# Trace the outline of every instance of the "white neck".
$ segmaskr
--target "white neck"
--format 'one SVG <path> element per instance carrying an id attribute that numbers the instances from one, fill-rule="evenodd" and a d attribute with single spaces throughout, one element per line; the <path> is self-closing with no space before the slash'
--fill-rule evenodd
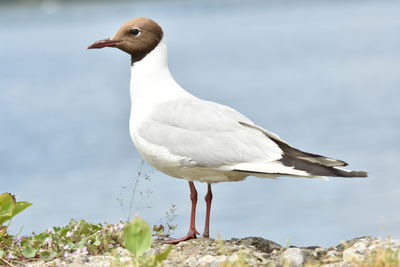
<path id="1" fill-rule="evenodd" d="M 179 86 L 174 79 L 171 74 L 168 67 L 167 50 L 164 37 L 157 46 L 147 55 L 140 61 L 133 63 L 131 70 L 131 81 L 130 85 L 131 101 L 131 123 L 138 124 L 148 115 L 157 104 L 179 98 L 186 97 L 191 97 L 193 96 Z"/>
<path id="2" fill-rule="evenodd" d="M 133 63 L 131 70 L 131 74 L 136 76 L 130 77 L 140 78 L 141 81 L 145 80 L 149 78 L 154 78 L 153 75 L 158 74 L 162 72 L 168 71 L 169 73 L 168 67 L 168 63 L 167 46 L 163 38 L 158 45 L 148 54 L 141 60 Z"/>

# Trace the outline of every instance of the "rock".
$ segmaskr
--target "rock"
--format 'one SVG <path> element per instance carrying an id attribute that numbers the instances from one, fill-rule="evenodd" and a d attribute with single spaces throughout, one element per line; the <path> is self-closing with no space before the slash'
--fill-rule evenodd
<path id="1" fill-rule="evenodd" d="M 281 249 L 280 245 L 272 241 L 259 237 L 246 237 L 248 238 L 244 238 L 238 239 L 239 238 L 234 238 L 229 241 L 228 242 L 239 245 L 250 246 L 251 246 L 260 251 L 266 253 L 270 253 L 274 250 L 277 249 Z"/>
<path id="2" fill-rule="evenodd" d="M 296 267 L 300 266 L 304 264 L 306 260 L 306 250 L 304 250 L 300 248 L 288 248 L 281 254 L 280 259 L 280 263 L 284 266 Z"/>
<path id="3" fill-rule="evenodd" d="M 393 239 L 383 240 L 371 237 L 365 237 L 357 238 L 344 242 L 338 246 L 325 249 L 317 246 L 307 247 L 296 247 L 284 248 L 275 242 L 258 237 L 249 237 L 247 238 L 236 238 L 229 240 L 216 240 L 208 238 L 199 238 L 175 245 L 169 256 L 161 265 L 165 267 L 181 266 L 194 267 L 243 266 L 281 266 L 288 267 L 307 266 L 340 267 L 355 267 L 368 260 L 368 266 L 375 266 L 373 255 L 379 254 L 379 264 L 386 259 L 391 262 L 393 266 L 400 266 L 400 240 Z M 32 267 L 51 266 L 98 266 L 102 267 L 111 266 L 134 266 L 131 254 L 123 248 L 116 248 L 111 255 L 89 255 L 83 254 L 73 255 L 47 262 L 40 261 L 17 264 L 14 266 L 28 266 Z M 151 249 L 144 256 L 150 256 L 165 250 L 168 246 L 159 241 L 154 241 Z"/>
<path id="4" fill-rule="evenodd" d="M 340 244 L 336 246 L 336 250 L 342 252 L 346 249 L 354 245 L 354 244 L 362 242 L 362 243 L 366 243 L 370 244 L 376 240 L 378 240 L 378 238 L 367 236 L 362 237 L 356 238 L 343 242 Z"/>
<path id="5" fill-rule="evenodd" d="M 349 248 L 344 250 L 343 253 L 343 260 L 346 262 L 359 261 L 363 261 L 366 257 L 368 252 L 366 244 L 362 242 L 358 242 Z"/>
<path id="6" fill-rule="evenodd" d="M 226 256 L 215 256 L 207 255 L 202 257 L 198 260 L 197 264 L 201 266 L 213 267 L 217 267 L 221 265 L 224 262 L 228 261 L 228 257 Z"/>

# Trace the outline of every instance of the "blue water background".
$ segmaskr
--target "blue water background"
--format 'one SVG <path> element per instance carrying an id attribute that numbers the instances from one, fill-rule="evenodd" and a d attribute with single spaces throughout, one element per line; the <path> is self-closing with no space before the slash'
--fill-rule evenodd
<path id="1" fill-rule="evenodd" d="M 369 179 L 331 179 L 328 183 L 320 180 L 284 178 L 276 180 L 253 178 L 237 183 L 222 183 L 214 186 L 211 234 L 222 238 L 260 236 L 284 244 L 329 246 L 354 237 L 368 235 L 400 237 L 400 178 L 398 170 L 400 158 L 400 3 L 396 1 L 228 1 L 222 2 L 150 1 L 145 2 L 66 4 L 46 2 L 38 6 L 0 6 L 0 192 L 14 192 L 20 200 L 30 201 L 35 204 L 12 221 L 12 231 L 17 232 L 23 226 L 23 233 L 44 231 L 48 227 L 65 225 L 70 218 L 85 219 L 94 222 L 115 222 L 124 218 L 129 204 L 129 195 L 140 164 L 140 158 L 129 138 L 128 121 L 130 108 L 129 89 L 130 64 L 128 56 L 115 49 L 85 50 L 87 46 L 97 40 L 111 36 L 121 23 L 133 17 L 146 16 L 153 18 L 163 25 L 168 44 L 171 71 L 181 85 L 199 97 L 232 106 L 260 125 L 278 134 L 292 144 L 304 150 L 349 161 L 351 169 L 369 171 Z M 176 236 L 186 234 L 190 207 L 187 183 L 167 176 L 144 166 L 144 172 L 150 176 L 150 182 L 142 178 L 137 192 L 145 192 L 135 198 L 135 213 L 143 217 L 151 224 L 161 223 L 172 202 L 177 205 Z M 205 206 L 202 199 L 206 188 L 205 184 L 199 184 L 198 230 L 202 231 Z M 116 198 L 124 199 L 122 210 Z"/>

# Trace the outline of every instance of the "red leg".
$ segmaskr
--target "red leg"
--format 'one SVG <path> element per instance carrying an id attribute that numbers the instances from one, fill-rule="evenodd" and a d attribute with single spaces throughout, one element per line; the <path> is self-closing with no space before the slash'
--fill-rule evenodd
<path id="1" fill-rule="evenodd" d="M 211 189 L 211 185 L 212 184 L 208 183 L 208 188 L 207 193 L 205 197 L 206 205 L 206 215 L 205 226 L 203 234 L 203 237 L 209 237 L 209 224 L 210 220 L 211 204 L 213 196 L 212 193 Z"/>
<path id="2" fill-rule="evenodd" d="M 197 206 L 197 192 L 193 182 L 189 182 L 190 192 L 190 198 L 192 203 L 191 212 L 191 216 L 190 220 L 189 231 L 187 235 L 181 238 L 173 239 L 165 241 L 165 243 L 170 244 L 178 244 L 179 242 L 186 241 L 188 240 L 197 238 L 196 234 L 199 234 L 196 229 L 195 226 L 196 204 Z"/>

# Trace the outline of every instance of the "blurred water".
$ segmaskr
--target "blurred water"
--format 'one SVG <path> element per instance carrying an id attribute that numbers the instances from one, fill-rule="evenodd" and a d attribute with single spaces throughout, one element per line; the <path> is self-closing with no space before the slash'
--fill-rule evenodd
<path id="1" fill-rule="evenodd" d="M 122 22 L 137 16 L 149 16 L 163 25 L 169 47 L 171 70 L 180 84 L 199 97 L 230 105 L 248 116 L 254 121 L 302 149 L 339 158 L 349 162 L 352 169 L 370 171 L 369 179 L 333 179 L 329 182 L 314 180 L 285 178 L 273 180 L 251 178 L 239 183 L 215 184 L 211 232 L 224 238 L 250 236 L 260 236 L 285 244 L 328 246 L 361 235 L 400 236 L 399 215 L 400 191 L 397 168 L 400 157 L 400 107 L 399 103 L 400 71 L 400 3 L 395 1 L 342 1 L 266 2 L 165 2 L 63 5 L 45 4 L 39 7 L 0 6 L 0 192 L 14 192 L 22 200 L 32 201 L 34 205 L 13 221 L 14 232 L 23 226 L 23 232 L 42 231 L 54 225 L 64 225 L 71 218 L 113 222 L 125 217 L 116 198 L 124 198 L 126 211 L 130 188 L 137 172 L 140 159 L 129 138 L 128 130 L 129 104 L 129 57 L 113 48 L 90 52 L 85 49 L 93 41 L 110 36 Z M 172 202 L 178 206 L 177 236 L 186 233 L 189 216 L 188 188 L 184 181 L 171 178 L 145 167 L 151 181 L 141 181 L 139 191 L 154 190 L 152 194 L 142 200 L 138 213 L 152 224 L 160 222 Z M 204 204 L 200 202 L 198 214 L 198 229 L 203 230 Z M 204 194 L 205 184 L 198 184 L 199 194 Z"/>

